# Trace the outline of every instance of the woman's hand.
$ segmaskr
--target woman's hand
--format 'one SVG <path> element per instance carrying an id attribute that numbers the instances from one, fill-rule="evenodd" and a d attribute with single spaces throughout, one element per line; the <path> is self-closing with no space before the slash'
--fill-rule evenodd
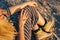
<path id="1" fill-rule="evenodd" d="M 24 13 L 22 9 L 21 15 L 19 15 L 19 40 L 25 40 L 24 33 L 24 25 L 28 17 L 28 13 L 25 9 Z"/>
<path id="2" fill-rule="evenodd" d="M 0 15 L 6 15 L 4 16 L 9 17 L 9 15 L 6 10 L 0 8 Z"/>
<path id="3" fill-rule="evenodd" d="M 35 2 L 31 1 L 32 2 L 27 2 L 20 5 L 20 9 L 22 9 L 26 7 L 27 6 L 37 7 L 39 5 Z"/>
<path id="4" fill-rule="evenodd" d="M 37 3 L 32 1 L 33 2 L 27 2 L 29 6 L 37 7 L 39 5 Z"/>
<path id="5" fill-rule="evenodd" d="M 28 13 L 25 9 L 24 13 L 22 9 L 21 15 L 19 15 L 20 17 L 19 18 L 19 22 L 20 26 L 24 26 L 25 23 L 28 17 Z"/>

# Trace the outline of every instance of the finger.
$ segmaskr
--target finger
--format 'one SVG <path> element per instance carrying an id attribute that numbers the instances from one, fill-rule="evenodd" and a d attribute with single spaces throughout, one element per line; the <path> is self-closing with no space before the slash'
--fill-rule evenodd
<path id="1" fill-rule="evenodd" d="M 26 19 L 28 19 L 28 15 L 29 17 L 27 10 L 26 12 Z"/>
<path id="2" fill-rule="evenodd" d="M 23 13 L 23 9 L 22 9 L 20 17 L 22 17 Z"/>
<path id="3" fill-rule="evenodd" d="M 28 17 L 28 11 L 26 11 L 26 17 Z"/>
<path id="4" fill-rule="evenodd" d="M 24 15 L 27 17 L 28 15 L 28 11 L 26 10 Z"/>
<path id="5" fill-rule="evenodd" d="M 26 15 L 26 9 L 23 14 L 25 17 Z"/>

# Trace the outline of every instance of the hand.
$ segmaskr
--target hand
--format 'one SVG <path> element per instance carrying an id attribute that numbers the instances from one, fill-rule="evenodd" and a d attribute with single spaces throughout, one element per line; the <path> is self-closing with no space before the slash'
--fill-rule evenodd
<path id="1" fill-rule="evenodd" d="M 28 17 L 28 12 L 25 10 L 23 14 L 23 9 L 21 13 L 21 14 L 19 18 L 20 18 L 19 21 L 20 25 L 24 25 Z"/>
<path id="2" fill-rule="evenodd" d="M 20 9 L 22 9 L 26 7 L 27 6 L 37 7 L 39 5 L 35 2 L 28 2 L 24 3 L 20 5 Z"/>
<path id="3" fill-rule="evenodd" d="M 6 10 L 0 8 L 0 15 L 5 15 L 6 17 L 10 17 Z"/>
<path id="4" fill-rule="evenodd" d="M 24 35 L 24 25 L 28 17 L 28 11 L 27 10 L 23 10 L 22 8 L 21 14 L 19 16 L 19 39 L 21 40 L 25 40 Z M 21 39 L 21 37 L 22 37 L 22 38 Z"/>
<path id="5" fill-rule="evenodd" d="M 37 7 L 39 5 L 37 3 L 32 1 L 33 2 L 28 2 L 29 7 L 30 6 Z"/>

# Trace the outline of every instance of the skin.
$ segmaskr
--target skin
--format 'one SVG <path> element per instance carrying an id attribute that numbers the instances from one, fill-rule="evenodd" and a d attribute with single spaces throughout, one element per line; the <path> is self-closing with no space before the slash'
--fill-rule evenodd
<path id="1" fill-rule="evenodd" d="M 20 15 L 19 25 L 20 23 L 19 28 L 20 26 L 19 30 L 20 28 L 19 32 L 20 36 L 19 35 L 19 40 L 25 40 L 24 35 L 24 25 L 26 21 L 26 17 L 27 19 L 26 14 L 28 16 L 26 12 L 24 16 L 24 14 L 22 15 Z M 45 21 L 38 11 L 37 12 L 39 18 L 36 24 L 33 28 L 33 30 L 37 30 L 39 28 L 37 24 L 41 25 L 42 27 L 45 23 Z M 25 18 L 25 22 L 24 20 Z M 34 6 L 33 5 L 33 7 L 34 7 Z M 35 5 L 35 7 L 36 7 L 36 6 Z"/>
<path id="2" fill-rule="evenodd" d="M 20 26 L 19 24 L 19 30 L 20 28 L 19 32 L 20 36 L 20 40 L 25 40 L 24 35 L 24 25 L 26 21 L 26 20 L 28 17 L 28 13 L 27 10 L 25 14 L 25 11 L 23 15 L 21 14 L 19 18 L 20 19 L 19 22 Z M 37 24 L 41 25 L 42 26 L 43 26 L 45 22 L 43 18 L 39 13 L 37 10 L 37 13 L 39 18 L 36 24 L 33 28 L 33 30 L 37 30 L 39 28 Z"/>
<path id="3" fill-rule="evenodd" d="M 44 37 L 45 36 L 45 38 L 51 36 L 52 34 L 51 34 L 53 30 L 51 30 L 54 25 L 55 22 L 54 18 L 52 18 L 52 21 L 50 21 L 50 22 L 46 23 L 46 25 L 44 26 L 44 28 L 43 28 L 46 32 L 51 32 L 51 33 L 49 33 L 49 34 L 45 35 L 46 33 L 44 33 L 43 38 L 42 37 L 36 37 L 36 38 L 41 38 L 42 40 Z M 39 15 L 40 13 L 37 11 L 37 13 L 40 19 L 38 21 L 35 26 L 33 27 L 33 30 L 37 30 L 39 28 L 37 24 L 39 24 L 40 26 L 43 26 L 45 24 L 45 21 L 41 15 Z M 47 13 L 48 12 L 48 13 L 51 12 L 51 8 L 47 5 L 46 0 L 42 0 L 43 3 L 43 7 L 44 9 L 42 9 L 43 10 L 45 9 Z M 44 31 L 41 32 L 41 36 L 43 34 Z M 39 34 L 35 34 L 36 36 L 38 36 Z M 46 10 L 47 7 L 47 10 Z M 44 12 L 44 11 L 43 11 Z"/>
<path id="4" fill-rule="evenodd" d="M 36 24 L 35 26 L 34 24 L 33 30 L 37 30 L 39 28 L 37 24 L 40 24 L 38 25 L 43 26 L 45 24 L 45 20 L 44 19 L 37 10 L 36 10 L 39 18 Z M 48 29 L 45 27 L 43 28 L 46 29 L 46 31 L 49 32 L 50 28 L 53 26 L 54 22 L 53 23 L 54 19 L 49 25 L 48 27 L 47 25 Z M 48 12 L 49 8 L 46 3 L 46 0 L 42 0 L 44 8 L 46 8 L 47 5 L 48 9 L 47 7 L 48 11 L 47 9 Z M 21 19 L 23 22 L 19 21 L 23 24 L 22 26 L 23 28 L 22 28 L 24 31 L 24 24 L 25 20 L 24 22 L 23 19 Z M 37 33 L 36 37 L 38 35 Z M 48 35 L 49 34 L 45 35 L 48 36 Z M 25 40 L 24 38 L 23 40 Z M 26 15 L 26 14 L 25 13 L 25 15 Z M 25 16 L 24 15 L 24 17 L 25 17 Z M 27 17 L 26 16 L 26 18 L 27 18 Z M 50 26 L 50 24 L 51 24 L 51 25 Z M 47 30 L 48 30 L 49 31 L 47 31 Z"/>
<path id="5" fill-rule="evenodd" d="M 45 20 L 44 19 L 36 9 L 38 17 L 39 18 L 36 24 L 33 28 L 33 30 L 37 30 L 39 28 L 37 24 L 40 24 L 38 25 L 43 26 L 45 24 Z"/>
<path id="6" fill-rule="evenodd" d="M 36 10 L 39 18 L 37 24 L 40 24 L 38 25 L 43 26 L 45 24 L 45 20 L 44 19 L 40 14 L 43 12 L 44 14 L 44 12 L 48 13 L 51 12 L 51 8 L 47 5 L 46 0 L 41 0 L 41 1 L 43 4 L 42 8 L 43 8 L 41 11 L 41 13 L 40 13 Z M 36 29 L 35 30 L 39 28 L 36 26 L 32 29 Z M 51 21 L 52 25 L 50 25 L 50 28 L 53 24 Z M 46 9 L 47 7 L 47 11 Z M 42 11 L 42 10 L 43 10 L 44 11 Z M 45 10 L 46 10 L 46 11 L 45 12 Z M 54 20 L 53 19 L 53 21 L 54 21 Z M 49 27 L 48 28 L 49 30 Z M 47 29 L 46 28 L 46 30 L 47 30 Z"/>
<path id="7" fill-rule="evenodd" d="M 21 5 L 19 5 L 13 6 L 9 8 L 12 15 L 13 14 L 18 10 L 16 9 L 20 9 L 18 8 L 22 9 L 26 6 L 29 5 L 30 6 L 37 7 L 38 6 L 37 3 L 33 2 L 28 2 L 26 3 L 25 3 Z M 21 40 L 25 40 L 24 37 L 24 26 L 23 28 L 24 24 L 25 21 L 22 21 L 23 19 L 20 20 L 21 25 L 18 26 L 22 29 L 20 30 L 19 31 L 20 37 L 19 35 L 20 39 Z M 37 23 L 34 27 L 33 30 L 34 30 L 38 29 L 38 25 L 37 24 L 41 25 L 42 26 L 43 26 L 45 22 L 43 18 L 39 13 L 38 11 L 37 11 L 39 19 Z M 26 14 L 23 16 L 24 18 L 26 15 Z M 21 18 L 21 17 L 20 16 L 20 18 Z M 27 18 L 28 17 L 26 17 L 26 18 Z M 21 39 L 21 37 L 22 37 L 22 38 Z"/>
<path id="8" fill-rule="evenodd" d="M 28 17 L 28 12 L 26 10 L 23 15 L 22 13 L 19 18 L 20 19 L 19 22 L 20 26 L 19 24 L 19 30 L 20 28 L 19 32 L 20 36 L 20 40 L 25 40 L 24 37 L 24 25 L 26 21 L 26 20 Z M 45 22 L 42 16 L 38 14 L 40 13 L 37 11 L 38 15 L 39 19 L 40 18 L 36 24 L 33 28 L 33 30 L 37 30 L 39 28 L 37 24 L 41 25 L 42 26 L 43 26 Z M 41 21 L 41 22 L 40 23 L 40 21 Z"/>
<path id="9" fill-rule="evenodd" d="M 28 2 L 18 5 L 10 7 L 9 8 L 11 15 L 12 15 L 16 12 L 21 10 L 19 9 L 22 9 L 27 6 L 30 6 L 37 7 L 37 3 L 35 2 Z M 0 14 L 3 14 L 7 16 L 7 17 L 11 16 L 7 13 L 7 11 L 0 8 Z"/>
<path id="10" fill-rule="evenodd" d="M 11 14 L 11 15 L 20 10 L 21 9 L 22 9 L 27 6 L 30 6 L 37 7 L 37 3 L 35 2 L 28 2 L 18 5 L 10 7 L 9 7 Z"/>
<path id="11" fill-rule="evenodd" d="M 28 12 L 26 10 L 23 15 L 22 12 L 19 18 L 19 25 L 20 23 L 19 28 L 19 32 L 20 36 L 19 34 L 19 40 L 25 40 L 24 35 L 24 25 L 26 21 L 26 20 L 28 17 Z"/>
<path id="12" fill-rule="evenodd" d="M 37 7 L 38 6 L 36 2 L 26 2 L 28 3 L 23 3 L 23 4 L 10 7 L 9 8 L 12 16 L 15 12 L 19 11 L 19 9 L 23 9 L 24 7 L 28 5 L 29 6 Z M 38 11 L 37 11 L 39 19 L 37 23 L 38 24 L 42 26 L 43 26 L 45 22 L 43 18 L 39 13 Z M 8 18 L 10 16 L 8 14 L 6 15 L 7 11 L 6 10 L 2 10 L 6 13 L 4 13 Z M 36 28 L 36 27 L 35 26 L 35 28 Z M 38 27 L 37 26 L 37 28 L 38 28 Z"/>
<path id="13" fill-rule="evenodd" d="M 26 21 L 26 20 L 28 17 L 26 16 L 28 16 L 27 12 L 22 15 L 23 14 L 21 14 L 19 22 L 19 24 L 22 24 L 20 25 L 19 26 L 20 30 L 19 31 L 19 40 L 25 40 L 24 35 L 24 25 Z M 26 6 L 30 6 L 37 7 L 37 3 L 33 2 L 26 2 L 28 3 L 23 3 L 23 4 L 10 7 L 9 8 L 12 16 L 15 12 L 19 11 L 19 9 L 22 9 Z M 45 20 L 44 19 L 40 14 L 37 10 L 37 13 L 39 18 L 36 24 L 33 28 L 33 30 L 37 30 L 39 28 L 37 24 L 41 25 L 42 27 L 45 23 Z"/>
<path id="14" fill-rule="evenodd" d="M 19 11 L 19 9 L 23 9 L 25 6 L 33 6 L 33 7 L 37 7 L 37 3 L 34 2 L 27 2 L 27 3 L 24 3 L 20 5 L 16 5 L 16 6 L 9 7 L 9 10 L 10 10 L 12 16 L 15 12 Z M 26 16 L 27 16 L 27 13 L 22 16 L 22 15 L 20 16 L 20 21 L 19 24 L 21 24 L 21 25 L 19 25 L 19 28 L 21 28 L 18 33 L 19 33 L 19 40 L 26 40 L 24 39 L 24 27 L 23 26 L 24 26 L 25 21 L 22 21 L 24 19 L 28 18 Z M 6 15 L 7 17 L 10 17 L 10 15 L 7 12 L 7 11 L 2 9 L 0 10 L 2 15 L 3 14 Z M 2 11 L 5 13 L 2 13 Z M 22 19 L 23 16 L 23 19 Z M 21 38 L 21 37 L 23 37 Z M 2 11 L 1 11 L 2 10 Z"/>

